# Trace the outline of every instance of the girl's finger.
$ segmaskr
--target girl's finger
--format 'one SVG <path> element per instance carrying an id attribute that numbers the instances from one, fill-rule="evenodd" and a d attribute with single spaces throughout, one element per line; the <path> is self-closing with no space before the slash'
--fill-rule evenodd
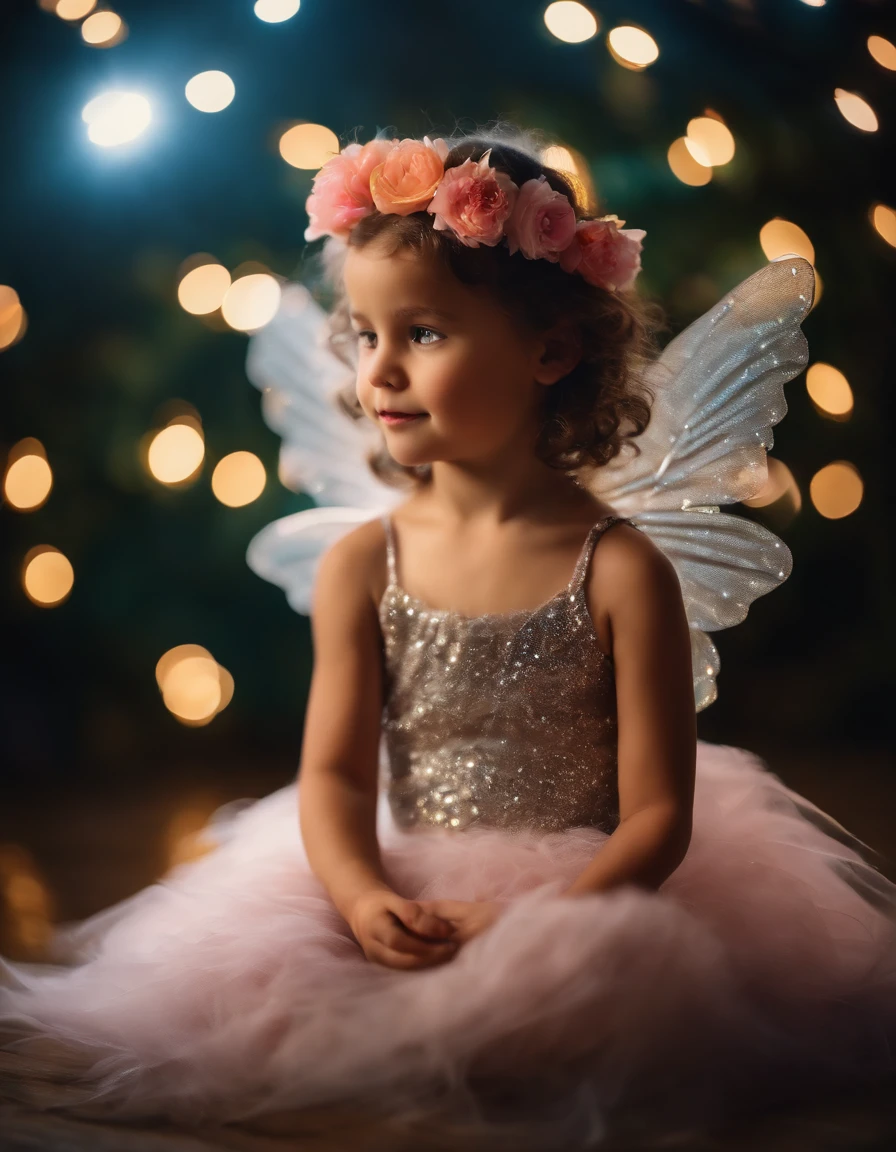
<path id="1" fill-rule="evenodd" d="M 405 923 L 419 934 L 437 937 L 442 937 L 450 935 L 452 930 L 451 924 L 437 913 L 433 913 L 417 905 L 412 916 Z"/>
<path id="2" fill-rule="evenodd" d="M 461 917 L 465 914 L 469 906 L 467 902 L 443 899 L 428 901 L 420 901 L 421 905 L 431 914 L 448 920 Z"/>
<path id="3" fill-rule="evenodd" d="M 439 951 L 450 951 L 454 943 L 452 940 L 438 940 L 428 941 L 422 939 L 405 929 L 403 925 L 384 924 L 381 929 L 379 924 L 374 928 L 372 935 L 375 940 L 388 949 L 420 956 L 427 956 Z"/>
<path id="4" fill-rule="evenodd" d="M 373 949 L 372 959 L 376 962 L 388 967 L 405 970 L 419 969 L 442 964 L 453 958 L 456 949 L 431 950 L 428 955 L 420 956 L 391 949 L 386 946 L 380 945 Z"/>
<path id="5" fill-rule="evenodd" d="M 451 925 L 446 921 L 424 911 L 417 902 L 409 902 L 393 907 L 391 910 L 396 922 L 408 931 L 422 937 L 445 938 L 451 935 Z"/>

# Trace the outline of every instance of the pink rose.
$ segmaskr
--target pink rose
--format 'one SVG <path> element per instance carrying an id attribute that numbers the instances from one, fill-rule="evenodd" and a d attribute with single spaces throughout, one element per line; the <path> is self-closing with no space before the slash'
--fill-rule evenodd
<path id="1" fill-rule="evenodd" d="M 536 179 L 530 179 L 521 186 L 514 210 L 505 227 L 509 250 L 513 254 L 519 249 L 527 259 L 545 258 L 552 262 L 559 261 L 559 253 L 569 246 L 576 232 L 575 210 L 566 195 L 552 189 L 543 174 Z"/>
<path id="2" fill-rule="evenodd" d="M 489 167 L 488 160 L 491 153 L 490 148 L 477 163 L 470 158 L 460 165 L 446 170 L 434 197 L 427 210 L 434 215 L 433 229 L 438 230 L 451 229 L 466 246 L 477 247 L 481 244 L 495 247 L 503 238 L 503 225 L 513 210 L 519 190 L 517 185 L 504 173 Z"/>
<path id="3" fill-rule="evenodd" d="M 631 288 L 641 267 L 642 240 L 647 233 L 641 229 L 622 230 L 617 216 L 611 215 L 598 219 L 578 222 L 574 240 L 560 255 L 560 264 L 567 272 L 578 272 L 589 283 L 612 290 L 626 290 Z"/>
<path id="4" fill-rule="evenodd" d="M 304 235 L 309 242 L 326 235 L 346 236 L 360 219 L 370 214 L 374 209 L 370 188 L 370 175 L 374 168 L 381 163 L 397 142 L 375 138 L 364 145 L 351 144 L 326 162 L 314 177 L 311 193 L 305 201 L 310 223 Z"/>
<path id="5" fill-rule="evenodd" d="M 370 189 L 374 204 L 379 211 L 403 216 L 425 209 L 432 199 L 444 172 L 444 161 L 450 149 L 442 138 L 432 141 L 425 136 L 423 143 L 414 139 L 405 139 L 392 148 L 383 162 L 372 171 L 370 178 Z"/>

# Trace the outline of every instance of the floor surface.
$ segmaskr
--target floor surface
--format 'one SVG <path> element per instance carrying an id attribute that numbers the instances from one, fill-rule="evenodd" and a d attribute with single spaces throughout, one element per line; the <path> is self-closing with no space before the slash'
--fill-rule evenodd
<path id="1" fill-rule="evenodd" d="M 75 794 L 7 797 L 0 813 L 0 889 L 4 896 L 0 926 L 0 953 L 14 959 L 37 959 L 53 924 L 90 915 L 155 880 L 174 864 L 203 851 L 201 827 L 215 807 L 237 797 L 261 796 L 287 782 L 253 768 L 252 775 L 213 787 L 163 781 L 152 787 L 88 797 Z M 432 1117 L 412 1129 L 400 1130 L 378 1116 L 332 1107 L 269 1119 L 262 1127 L 187 1130 L 171 1126 L 127 1126 L 29 1109 L 29 1074 L 12 1056 L 0 1054 L 0 1148 L 5 1152 L 276 1152 L 293 1149 L 311 1152 L 422 1152 L 462 1148 L 517 1152 L 519 1140 L 477 1142 L 476 1137 L 446 1117 Z M 693 1152 L 845 1152 L 896 1149 L 896 1086 L 895 1082 L 749 1118 L 711 1136 L 669 1132 L 649 1141 L 612 1130 L 598 1146 L 611 1152 L 633 1152 L 637 1148 L 689 1149 Z M 880 870 L 896 881 L 896 776 L 883 757 L 825 753 L 770 758 L 770 767 L 880 853 Z"/>

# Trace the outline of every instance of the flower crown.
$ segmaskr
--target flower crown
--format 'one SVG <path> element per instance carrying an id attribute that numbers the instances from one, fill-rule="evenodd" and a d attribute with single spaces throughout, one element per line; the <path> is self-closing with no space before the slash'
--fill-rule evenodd
<path id="1" fill-rule="evenodd" d="M 433 229 L 451 230 L 466 247 L 497 246 L 504 238 L 512 254 L 520 250 L 526 259 L 545 259 L 558 264 L 566 271 L 579 273 L 587 282 L 614 291 L 630 289 L 641 267 L 640 256 L 645 230 L 621 228 L 625 222 L 612 215 L 577 222 L 573 206 L 565 195 L 552 189 L 543 174 L 518 186 L 507 174 L 489 166 L 490 148 L 477 162 L 470 159 L 455 167 L 444 168 L 449 149 L 444 139 L 374 139 L 363 145 L 352 143 L 325 163 L 316 174 L 306 205 L 310 223 L 304 235 L 309 242 L 327 234 L 345 239 L 359 221 L 374 212 L 405 215 L 424 210 L 434 215 Z"/>

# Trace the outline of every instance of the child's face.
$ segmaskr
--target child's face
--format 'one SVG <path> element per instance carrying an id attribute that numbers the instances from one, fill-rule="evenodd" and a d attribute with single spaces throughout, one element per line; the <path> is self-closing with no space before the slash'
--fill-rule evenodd
<path id="1" fill-rule="evenodd" d="M 343 275 L 354 331 L 359 334 L 356 392 L 365 413 L 382 427 L 391 456 L 408 467 L 438 460 L 479 462 L 500 457 L 503 451 L 532 443 L 542 382 L 552 382 L 556 374 L 539 362 L 545 343 L 522 337 L 483 289 L 465 286 L 444 268 L 407 251 L 384 257 L 371 246 L 364 250 L 348 249 Z M 384 408 L 425 414 L 419 419 L 389 426 L 377 413 Z M 413 314 L 399 315 L 401 309 L 416 309 Z M 449 314 L 445 317 L 433 313 L 432 309 Z"/>

